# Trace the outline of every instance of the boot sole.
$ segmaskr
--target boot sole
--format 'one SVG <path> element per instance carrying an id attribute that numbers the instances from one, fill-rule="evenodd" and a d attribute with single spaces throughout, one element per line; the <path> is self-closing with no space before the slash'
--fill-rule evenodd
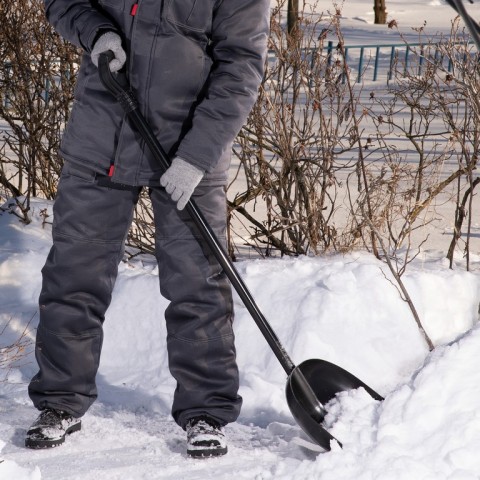
<path id="1" fill-rule="evenodd" d="M 33 449 L 44 449 L 56 447 L 64 443 L 66 436 L 78 431 L 81 430 L 81 422 L 80 422 L 68 428 L 65 433 L 61 438 L 53 440 L 43 439 L 32 439 L 27 437 L 25 440 L 25 447 Z"/>
<path id="2" fill-rule="evenodd" d="M 210 448 L 201 449 L 187 450 L 187 454 L 189 457 L 196 458 L 205 458 L 221 456 L 225 455 L 228 451 L 227 447 L 223 448 L 218 448 L 214 449 Z"/>

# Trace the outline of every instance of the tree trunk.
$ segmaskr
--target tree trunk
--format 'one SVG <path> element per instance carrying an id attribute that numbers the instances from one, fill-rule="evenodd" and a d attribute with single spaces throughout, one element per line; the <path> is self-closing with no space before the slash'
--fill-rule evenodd
<path id="1" fill-rule="evenodd" d="M 387 13 L 386 9 L 385 0 L 374 0 L 375 25 L 376 24 L 385 24 L 387 19 Z"/>
<path id="2" fill-rule="evenodd" d="M 298 21 L 299 1 L 297 0 L 288 0 L 287 26 L 287 30 L 289 35 L 293 35 L 292 34 L 296 28 Z"/>

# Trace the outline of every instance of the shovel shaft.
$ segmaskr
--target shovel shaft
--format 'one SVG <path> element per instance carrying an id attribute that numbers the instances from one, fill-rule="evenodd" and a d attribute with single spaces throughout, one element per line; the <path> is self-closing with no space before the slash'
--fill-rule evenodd
<path id="1" fill-rule="evenodd" d="M 202 236 L 209 246 L 212 252 L 224 271 L 234 288 L 257 325 L 287 374 L 288 375 L 296 367 L 293 363 L 275 333 L 255 302 L 250 292 L 238 273 L 227 254 L 194 201 L 190 200 L 187 205 L 186 208 L 191 217 L 200 231 Z"/>
<path id="2" fill-rule="evenodd" d="M 326 450 L 330 450 L 330 442 L 335 439 L 320 425 L 327 412 L 319 399 L 318 392 L 324 392 L 323 384 L 329 380 L 335 385 L 327 393 L 334 395 L 345 383 L 347 387 L 356 388 L 362 386 L 368 387 L 350 374 L 342 374 L 341 378 L 349 381 L 342 382 L 335 378 L 318 377 L 314 384 L 311 377 L 311 370 L 308 366 L 314 364 L 314 374 L 320 361 L 303 362 L 300 367 L 295 366 L 268 322 L 258 307 L 247 287 L 241 278 L 226 252 L 195 202 L 190 199 L 185 207 L 200 233 L 241 299 L 288 376 L 286 392 L 289 407 L 298 423 L 311 439 Z M 132 124 L 138 131 L 164 172 L 170 167 L 170 160 L 157 139 L 153 131 L 140 110 L 135 96 L 131 90 L 126 77 L 124 73 L 113 75 L 109 69 L 109 62 L 111 58 L 111 51 L 101 55 L 99 59 L 99 68 L 100 78 L 105 87 L 112 93 L 124 109 Z M 332 395 L 324 395 L 325 399 L 329 400 Z M 342 370 L 335 366 L 334 373 Z"/>
<path id="3" fill-rule="evenodd" d="M 185 207 L 187 211 L 230 281 L 233 287 L 238 294 L 287 374 L 288 375 L 292 372 L 295 366 L 276 335 L 257 305 L 248 289 L 213 231 L 195 202 L 191 198 Z M 108 64 L 111 57 L 107 54 L 100 55 L 99 62 L 99 71 L 101 80 L 105 87 L 115 96 L 126 112 L 130 120 L 146 143 L 155 158 L 160 164 L 164 172 L 170 167 L 170 161 L 168 156 L 158 141 L 152 129 L 139 109 L 137 100 L 128 85 L 125 75 L 121 73 L 114 76 L 110 71 Z"/>

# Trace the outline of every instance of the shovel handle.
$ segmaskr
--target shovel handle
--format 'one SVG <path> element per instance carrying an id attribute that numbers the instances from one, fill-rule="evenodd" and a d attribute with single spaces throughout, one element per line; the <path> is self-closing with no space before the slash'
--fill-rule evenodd
<path id="1" fill-rule="evenodd" d="M 287 374 L 288 376 L 294 370 L 295 366 L 270 325 L 260 310 L 223 247 L 195 202 L 191 198 L 185 207 L 200 233 L 241 299 Z M 124 72 L 112 73 L 108 65 L 113 56 L 113 52 L 106 52 L 99 55 L 99 73 L 102 84 L 121 104 L 131 121 L 147 144 L 154 157 L 160 164 L 165 172 L 171 163 L 168 156 L 158 141 L 152 129 L 140 111 L 136 98 L 130 87 L 128 80 Z"/>
<path id="2" fill-rule="evenodd" d="M 309 424 L 313 424 L 313 430 L 317 433 L 313 437 L 318 444 L 318 431 L 325 432 L 319 426 L 326 413 L 325 409 L 318 399 L 312 387 L 300 369 L 295 366 L 268 322 L 260 310 L 225 250 L 194 201 L 190 199 L 186 206 L 186 210 L 197 227 L 200 233 L 254 320 L 275 355 L 288 375 L 287 390 L 293 394 L 301 406 L 301 410 L 306 413 Z M 165 170 L 169 167 L 170 163 L 168 156 L 161 146 L 147 121 L 139 110 L 138 103 L 129 85 L 125 73 L 112 74 L 108 66 L 112 56 L 107 54 L 101 54 L 99 60 L 99 68 L 100 78 L 106 89 L 112 93 L 122 105 L 132 123 L 137 129 L 156 159 Z M 326 431 L 321 438 L 333 438 Z M 300 424 L 305 430 L 305 425 Z M 319 442 L 320 446 L 325 443 Z"/>

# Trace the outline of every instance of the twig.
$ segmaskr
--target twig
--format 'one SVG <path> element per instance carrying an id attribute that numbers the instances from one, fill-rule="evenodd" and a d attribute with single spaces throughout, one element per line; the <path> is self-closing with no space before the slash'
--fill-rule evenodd
<path id="1" fill-rule="evenodd" d="M 417 325 L 427 344 L 430 352 L 435 348 L 429 336 L 423 326 L 417 311 L 413 302 L 400 276 L 394 267 L 388 254 L 388 251 L 379 232 L 368 217 L 369 216 L 365 216 L 367 222 L 372 231 L 375 235 L 381 248 L 384 253 L 385 260 L 400 289 L 403 296 L 402 298 L 408 305 L 411 311 Z"/>

